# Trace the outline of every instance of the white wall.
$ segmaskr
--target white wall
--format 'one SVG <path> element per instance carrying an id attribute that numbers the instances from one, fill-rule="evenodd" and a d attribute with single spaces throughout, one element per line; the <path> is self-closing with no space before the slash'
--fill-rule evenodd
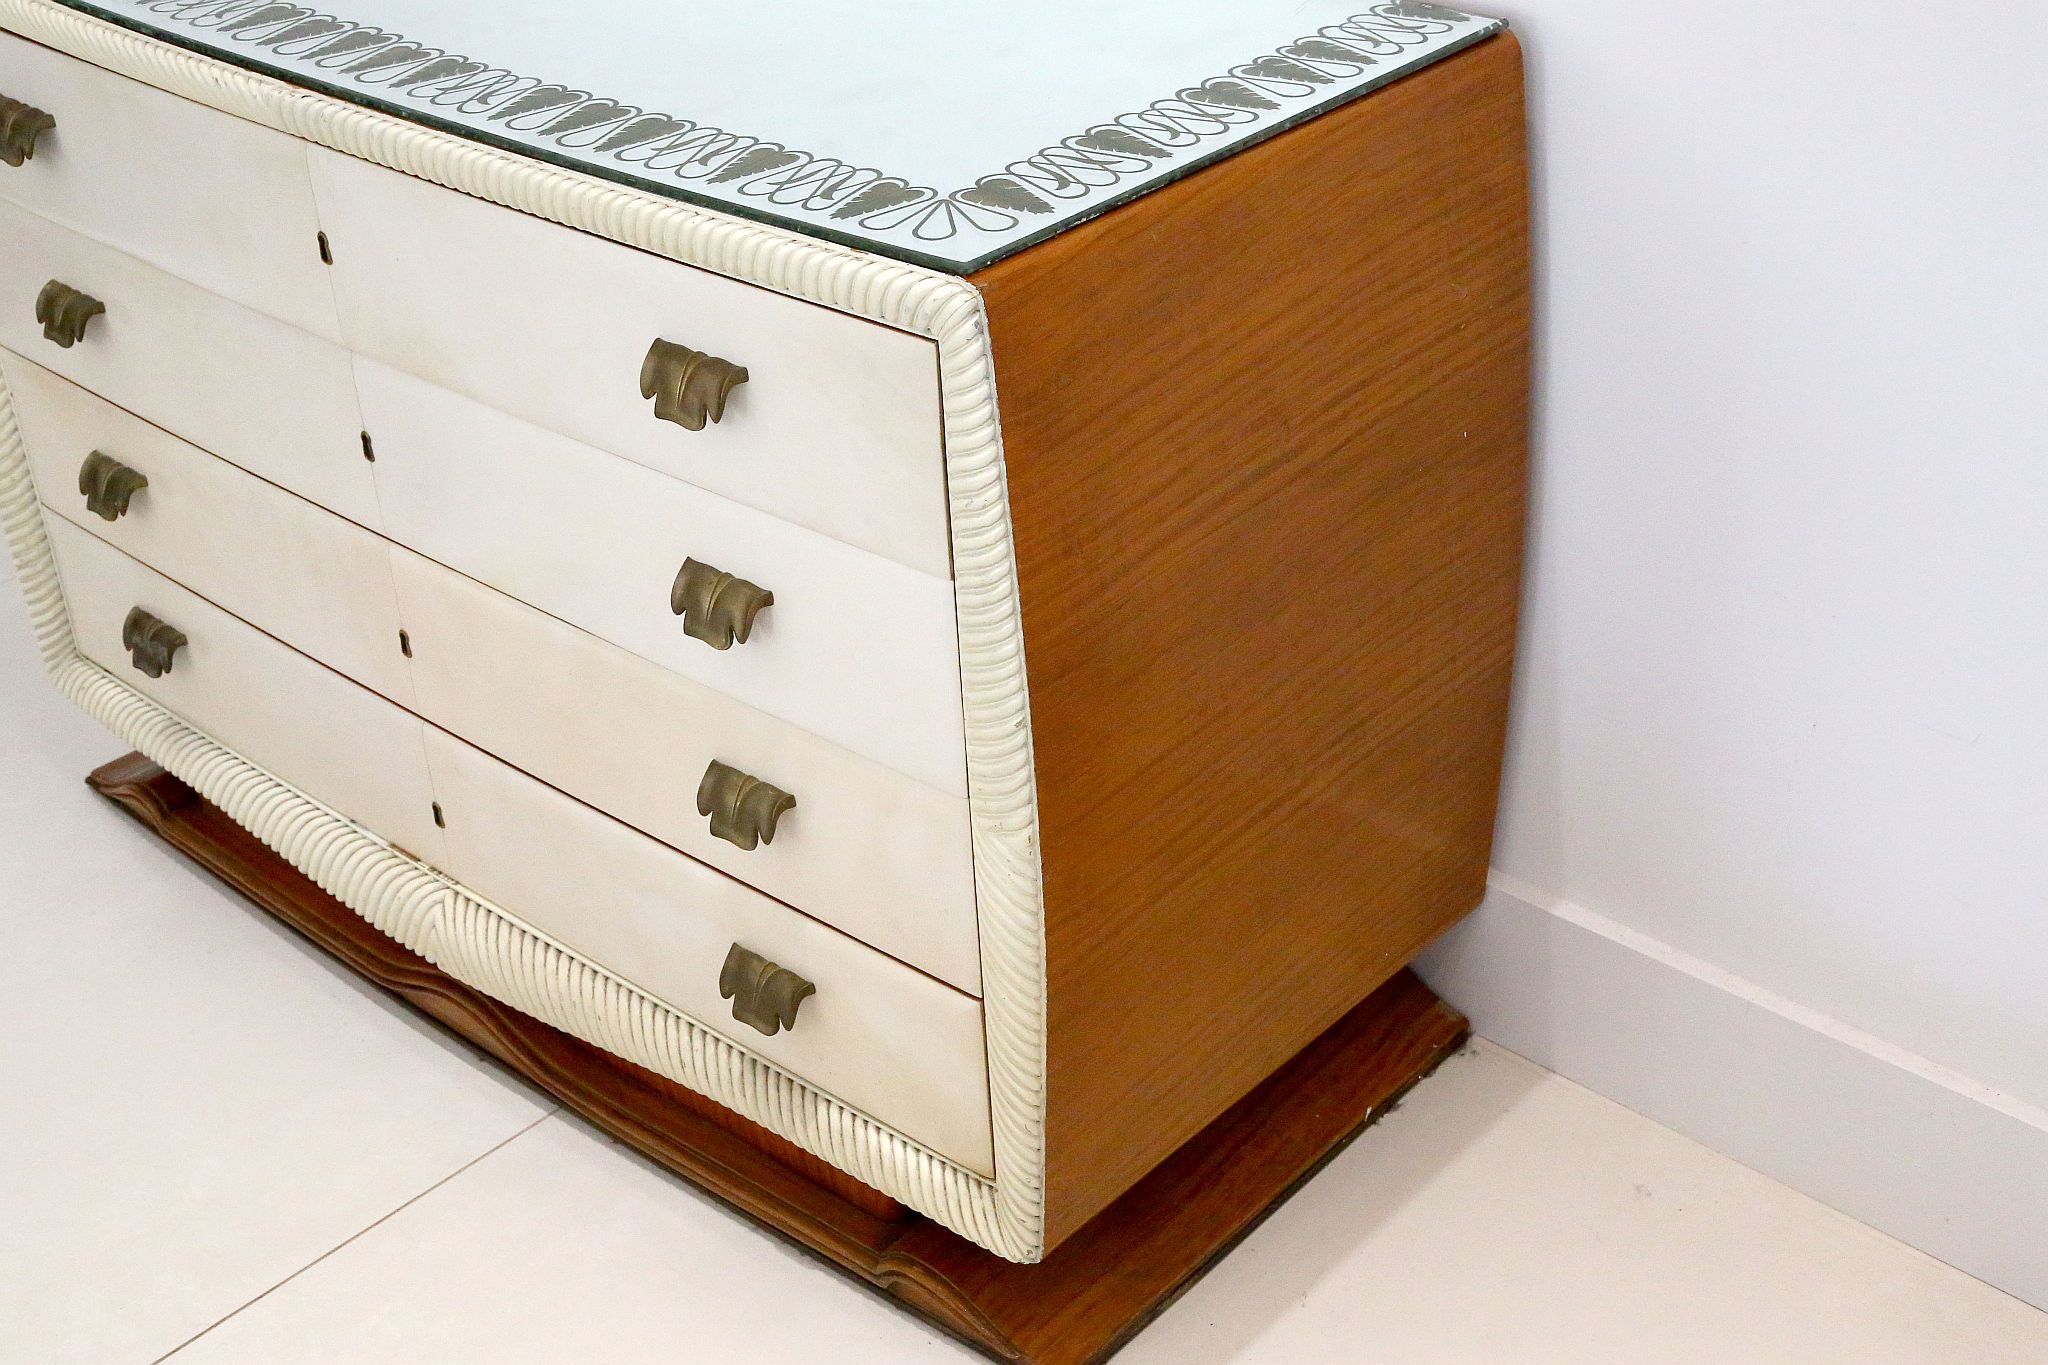
<path id="1" fill-rule="evenodd" d="M 1550 997 L 1531 1015 L 1529 941 L 1485 917 L 1552 914 L 1559 904 L 1739 980 L 1737 991 L 1788 1001 L 1969 1090 L 2000 1092 L 2024 1118 L 2048 1107 L 2048 5 L 2011 0 L 1972 4 L 1534 0 L 1483 7 L 1513 19 L 1529 54 L 1539 238 L 1539 400 L 1533 548 L 1510 761 L 1495 867 L 1519 886 L 1429 961 L 1437 982 L 1473 1015 L 1504 1041 L 1556 1063 L 1573 1028 L 1615 1019 L 1606 1001 Z M 1590 1082 L 1628 1091 L 1628 1071 L 1687 1041 L 1681 1028 Z M 2039 1277 L 1971 1266 L 2048 1294 L 2048 1233 L 2030 1239 Z M 1707 1072 L 1692 1082 L 1750 1107 L 1771 1100 Z M 1778 1148 L 1829 1141 L 1806 1119 L 1774 1139 Z M 1675 1112 L 1656 1115 L 1699 1132 L 1714 1125 Z"/>

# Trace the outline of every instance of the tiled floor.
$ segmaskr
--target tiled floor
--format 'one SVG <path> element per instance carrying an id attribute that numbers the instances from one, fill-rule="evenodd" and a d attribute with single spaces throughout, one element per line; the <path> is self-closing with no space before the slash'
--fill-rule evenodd
<path id="1" fill-rule="evenodd" d="M 119 747 L 42 688 L 11 593 L 0 596 L 0 995 L 0 1363 L 117 1365 L 556 1365 L 560 1362 L 968 1361 L 974 1358 L 585 1128 L 382 998 L 158 848 L 84 790 L 78 779 Z M 1481 1045 L 1453 1061 L 1284 1208 L 1120 1357 L 1131 1364 L 1400 1361 L 1403 1365 L 2039 1365 L 2048 1359 L 2048 1317 L 1506 1053 Z"/>

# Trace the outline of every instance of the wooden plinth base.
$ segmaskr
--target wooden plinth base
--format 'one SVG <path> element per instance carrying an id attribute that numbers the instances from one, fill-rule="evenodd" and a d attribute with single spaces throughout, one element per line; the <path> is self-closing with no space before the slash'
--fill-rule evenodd
<path id="1" fill-rule="evenodd" d="M 155 764 L 134 754 L 94 771 L 88 783 L 207 870 L 366 977 L 445 1024 L 605 1131 L 999 1361 L 1084 1365 L 1114 1351 L 1467 1036 L 1465 1022 L 1408 972 L 1397 976 L 1036 1267 L 1008 1263 L 855 1183 L 767 1132 L 655 1075 L 529 1018 L 474 991 L 378 932 Z"/>

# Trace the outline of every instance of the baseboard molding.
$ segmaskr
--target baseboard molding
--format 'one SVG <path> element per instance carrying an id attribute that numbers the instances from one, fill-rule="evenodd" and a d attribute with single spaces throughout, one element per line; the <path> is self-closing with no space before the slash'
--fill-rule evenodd
<path id="1" fill-rule="evenodd" d="M 1432 947 L 1417 966 L 1424 978 L 1484 1036 L 2032 1304 L 2048 1309 L 2048 1114 L 1577 906 L 1495 874 L 1480 910 Z"/>

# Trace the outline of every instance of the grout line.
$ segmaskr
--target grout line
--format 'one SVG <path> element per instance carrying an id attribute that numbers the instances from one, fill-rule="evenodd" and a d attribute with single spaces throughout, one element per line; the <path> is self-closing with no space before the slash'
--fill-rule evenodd
<path id="1" fill-rule="evenodd" d="M 152 1361 L 149 1365 L 161 1365 L 239 1314 L 263 1300 L 440 1188 L 560 1113 L 559 1106 L 553 1106 L 531 1122 L 409 1198 L 248 1300 L 229 1311 Z"/>

